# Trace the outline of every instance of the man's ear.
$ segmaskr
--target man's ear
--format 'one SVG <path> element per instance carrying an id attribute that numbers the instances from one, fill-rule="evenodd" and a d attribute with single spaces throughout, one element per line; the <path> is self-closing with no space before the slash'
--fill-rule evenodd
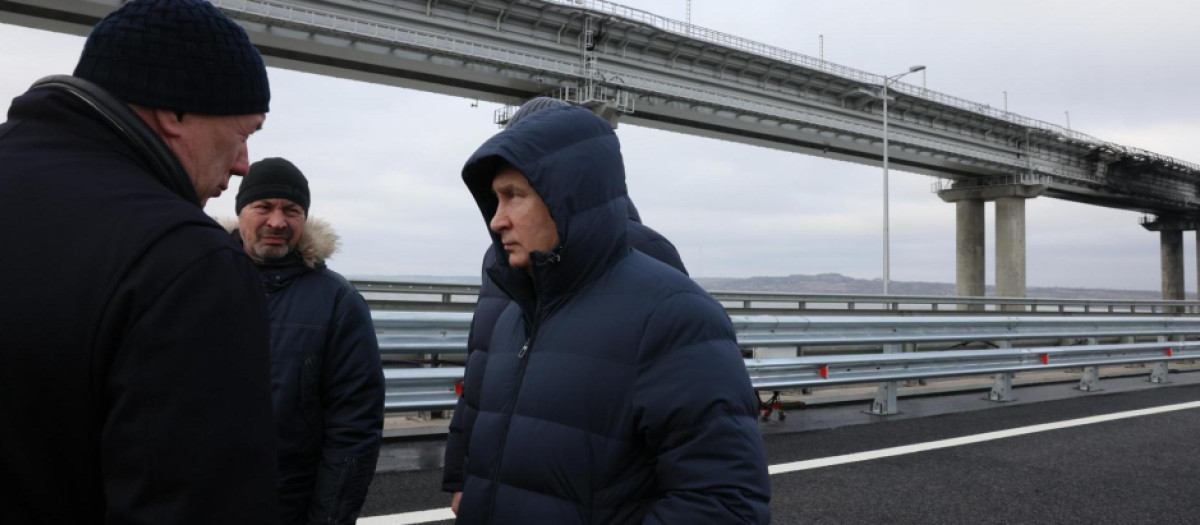
<path id="1" fill-rule="evenodd" d="M 151 112 L 157 128 L 163 134 L 164 138 L 177 138 L 184 135 L 183 113 L 179 113 L 174 111 L 161 109 L 152 109 Z"/>

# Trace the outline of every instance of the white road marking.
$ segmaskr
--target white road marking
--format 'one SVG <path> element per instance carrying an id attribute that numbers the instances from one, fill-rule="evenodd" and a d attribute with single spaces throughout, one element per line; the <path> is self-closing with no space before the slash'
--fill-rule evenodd
<path id="1" fill-rule="evenodd" d="M 770 466 L 767 471 L 772 475 L 864 461 L 977 443 L 1055 430 L 1188 409 L 1200 408 L 1200 401 L 1198 401 L 1075 419 L 941 440 L 850 454 L 788 463 Z"/>
<path id="2" fill-rule="evenodd" d="M 768 471 L 770 475 L 780 474 L 871 460 L 971 444 L 1061 429 L 1196 408 L 1200 408 L 1200 401 L 1196 401 L 1062 421 L 915 444 L 837 456 L 800 461 L 769 466 Z M 445 508 L 358 519 L 360 525 L 413 525 L 454 519 L 454 515 L 448 506 Z"/>
<path id="3" fill-rule="evenodd" d="M 439 521 L 452 520 L 456 517 L 448 506 L 447 508 L 410 512 L 406 513 L 365 518 L 361 518 L 356 522 L 361 525 L 406 525 L 419 524 Z"/>

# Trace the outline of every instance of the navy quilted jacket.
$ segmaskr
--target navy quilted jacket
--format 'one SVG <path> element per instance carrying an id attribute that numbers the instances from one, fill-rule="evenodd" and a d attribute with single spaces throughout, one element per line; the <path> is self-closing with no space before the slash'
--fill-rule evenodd
<path id="1" fill-rule="evenodd" d="M 490 188 L 491 178 L 502 161 L 523 172 L 548 206 L 558 228 L 560 246 L 553 251 L 532 253 L 533 277 L 509 266 L 498 237 L 492 235 L 498 261 L 487 274 L 513 301 L 499 316 L 485 358 L 468 366 L 464 396 L 477 415 L 470 436 L 460 523 L 518 524 L 523 523 L 768 523 L 769 486 L 763 447 L 756 420 L 756 404 L 732 328 L 720 305 L 680 272 L 629 247 L 623 167 L 617 138 L 608 124 L 583 108 L 567 107 L 541 111 L 490 139 L 469 160 L 462 173 L 487 222 L 497 209 Z"/>
<path id="2" fill-rule="evenodd" d="M 482 265 L 483 270 L 482 282 L 467 341 L 468 359 L 480 362 L 487 360 L 485 356 L 470 357 L 474 352 L 486 352 L 496 321 L 511 301 L 486 274 L 488 268 L 495 264 L 495 251 L 489 246 L 484 255 Z M 463 470 L 466 454 L 466 437 L 473 426 L 476 413 L 460 396 L 449 427 L 444 459 L 443 490 L 447 492 L 461 492 L 463 488 Z M 687 275 L 687 271 L 674 245 L 658 232 L 640 223 L 640 219 L 631 201 L 627 201 L 630 217 L 627 223 L 629 243 L 631 247 L 671 266 Z"/>

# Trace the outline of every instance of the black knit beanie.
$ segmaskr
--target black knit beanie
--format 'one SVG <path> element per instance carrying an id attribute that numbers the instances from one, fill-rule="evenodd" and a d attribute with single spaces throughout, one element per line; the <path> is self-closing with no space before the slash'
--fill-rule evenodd
<path id="1" fill-rule="evenodd" d="M 268 112 L 270 95 L 266 70 L 260 54 L 250 41 L 244 29 L 205 0 L 134 0 L 108 15 L 92 29 L 73 75 L 97 84 L 124 102 L 150 108 L 213 115 L 242 115 Z"/>
<path id="2" fill-rule="evenodd" d="M 295 165 L 283 158 L 267 158 L 252 164 L 240 184 L 235 203 L 235 211 L 238 215 L 246 205 L 262 199 L 280 198 L 289 200 L 301 206 L 307 216 L 310 203 L 310 196 L 307 179 Z"/>

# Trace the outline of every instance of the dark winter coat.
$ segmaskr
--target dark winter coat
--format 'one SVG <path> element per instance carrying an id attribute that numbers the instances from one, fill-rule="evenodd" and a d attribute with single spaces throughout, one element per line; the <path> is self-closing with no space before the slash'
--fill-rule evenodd
<path id="1" fill-rule="evenodd" d="M 475 352 L 468 366 L 464 395 L 477 416 L 469 438 L 465 486 L 458 521 L 465 524 L 578 523 L 767 523 L 769 486 L 754 397 L 731 326 L 720 305 L 680 272 L 628 246 L 624 176 L 618 141 L 609 124 L 582 107 L 544 109 L 490 139 L 470 158 L 462 174 L 487 223 L 498 207 L 489 185 L 502 161 L 522 172 L 546 203 L 557 227 L 560 245 L 552 251 L 531 253 L 532 276 L 509 266 L 498 236 L 492 235 L 497 261 L 487 272 L 513 302 L 499 317 L 486 352 Z"/>
<path id="2" fill-rule="evenodd" d="M 15 99 L 0 132 L 0 236 L 11 247 L 0 260 L 0 485 L 0 522 L 16 524 L 265 524 L 277 520 L 277 467 L 271 415 L 266 307 L 252 263 L 219 225 L 203 213 L 188 177 L 171 151 L 130 109 L 100 91 L 88 96 L 79 87 L 36 87 Z"/>
<path id="3" fill-rule="evenodd" d="M 352 524 L 361 510 L 376 464 L 382 438 L 384 387 L 380 355 L 370 312 L 361 294 L 342 276 L 326 267 L 325 261 L 336 252 L 338 239 L 331 227 L 321 219 L 309 218 L 296 249 L 279 262 L 258 264 L 270 316 L 272 389 L 281 478 L 281 525 Z M 237 222 L 228 222 L 225 227 L 232 229 Z"/>
<path id="4" fill-rule="evenodd" d="M 478 351 L 486 352 L 496 322 L 510 300 L 485 273 L 495 262 L 495 251 L 489 246 L 483 257 L 482 283 L 467 342 L 468 354 Z M 463 491 L 463 468 L 467 454 L 466 438 L 474 424 L 475 413 L 460 396 L 450 423 L 444 457 L 443 480 L 443 490 L 451 493 Z M 656 231 L 642 224 L 633 203 L 627 199 L 629 218 L 627 225 L 630 245 L 635 249 L 669 265 L 687 275 L 687 271 L 677 251 L 671 242 Z"/>

